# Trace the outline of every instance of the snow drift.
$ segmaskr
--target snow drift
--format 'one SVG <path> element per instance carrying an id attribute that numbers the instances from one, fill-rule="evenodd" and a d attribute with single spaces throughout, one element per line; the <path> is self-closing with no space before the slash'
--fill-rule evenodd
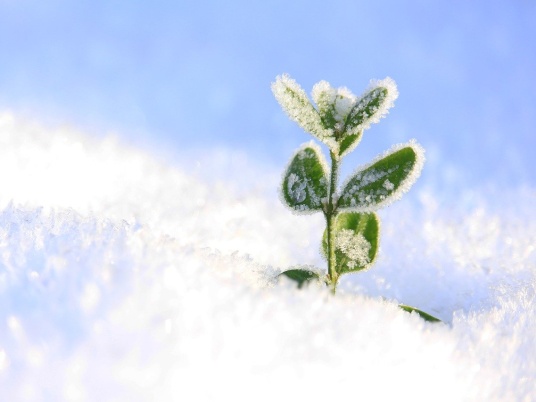
<path id="1" fill-rule="evenodd" d="M 493 204 L 483 199 L 468 206 L 445 205 L 426 192 L 410 193 L 415 202 L 402 202 L 382 212 L 381 254 L 377 265 L 366 272 L 343 278 L 339 295 L 332 298 L 325 289 L 312 287 L 298 292 L 287 281 L 275 282 L 277 272 L 299 262 L 324 267 L 318 251 L 323 226 L 322 217 L 295 217 L 279 204 L 273 172 L 258 176 L 256 187 L 249 191 L 234 191 L 235 176 L 220 182 L 204 180 L 177 167 L 165 165 L 152 156 L 111 139 L 95 140 L 70 128 L 46 128 L 5 113 L 0 115 L 0 401 L 292 400 L 343 400 L 528 401 L 536 398 L 536 232 L 536 192 L 529 188 L 493 193 Z M 446 324 L 430 324 L 397 308 L 397 301 L 413 305 L 442 318 Z"/>

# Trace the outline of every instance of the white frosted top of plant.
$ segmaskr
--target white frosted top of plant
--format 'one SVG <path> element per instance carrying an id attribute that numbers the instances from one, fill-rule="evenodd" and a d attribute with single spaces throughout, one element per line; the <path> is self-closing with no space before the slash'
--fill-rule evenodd
<path id="1" fill-rule="evenodd" d="M 349 113 L 355 104 L 357 99 L 348 88 L 344 87 L 334 88 L 326 81 L 321 81 L 313 86 L 312 93 L 312 97 L 322 115 L 330 111 L 337 122 L 335 128 L 337 130 L 342 130 L 344 126 L 344 123 Z"/>
<path id="2" fill-rule="evenodd" d="M 289 117 L 296 122 L 306 131 L 325 143 L 335 155 L 339 154 L 340 143 L 334 138 L 337 132 L 342 135 L 339 141 L 347 135 L 356 134 L 370 127 L 371 124 L 376 123 L 388 113 L 398 95 L 396 84 L 392 79 L 388 77 L 382 80 L 371 80 L 369 87 L 361 97 L 357 97 L 346 87 L 333 88 L 327 81 L 320 81 L 313 86 L 311 95 L 318 108 L 318 111 L 308 98 L 305 92 L 294 79 L 286 73 L 277 77 L 271 88 L 275 97 Z M 387 90 L 387 94 L 379 106 L 370 111 L 370 115 L 365 115 L 361 123 L 351 127 L 346 127 L 347 119 L 352 112 L 357 113 L 355 106 L 361 101 L 371 100 L 374 94 L 373 90 L 381 87 Z M 322 116 L 325 116 L 329 114 L 335 119 L 335 127 L 326 128 L 322 121 Z"/>
<path id="3" fill-rule="evenodd" d="M 336 249 L 342 252 L 348 259 L 347 266 L 351 269 L 365 266 L 370 263 L 369 253 L 371 246 L 365 237 L 360 233 L 356 234 L 353 230 L 347 229 L 342 229 L 337 232 L 335 239 L 335 245 Z"/>

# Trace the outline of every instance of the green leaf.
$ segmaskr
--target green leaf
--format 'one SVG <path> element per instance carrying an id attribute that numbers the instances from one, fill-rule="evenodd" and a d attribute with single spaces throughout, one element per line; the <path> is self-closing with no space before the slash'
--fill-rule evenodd
<path id="1" fill-rule="evenodd" d="M 379 217 L 374 213 L 368 213 L 347 212 L 338 214 L 335 222 L 333 238 L 335 248 L 336 270 L 339 274 L 354 272 L 369 268 L 374 262 L 377 255 L 379 243 Z M 324 232 L 322 244 L 322 248 L 325 258 L 328 254 L 327 233 L 327 228 Z"/>
<path id="2" fill-rule="evenodd" d="M 323 203 L 327 198 L 328 190 L 327 167 L 319 148 L 311 142 L 297 151 L 286 170 L 282 184 L 282 197 L 287 205 L 296 212 L 305 214 L 323 210 Z"/>
<path id="3" fill-rule="evenodd" d="M 357 171 L 345 184 L 338 200 L 338 209 L 348 209 L 356 211 L 371 211 L 387 205 L 396 200 L 411 187 L 420 174 L 424 160 L 424 152 L 418 144 L 411 143 L 401 147 L 399 146 L 381 157 L 370 165 Z"/>
<path id="4" fill-rule="evenodd" d="M 298 289 L 301 289 L 304 285 L 310 283 L 308 282 L 320 280 L 320 277 L 318 273 L 300 268 L 301 269 L 292 269 L 285 271 L 277 276 L 285 276 L 293 281 L 297 282 Z"/>
<path id="5" fill-rule="evenodd" d="M 388 77 L 380 81 L 376 81 L 371 89 L 359 98 L 348 115 L 345 120 L 344 131 L 350 133 L 355 133 L 367 129 L 371 124 L 379 121 L 382 117 L 386 115 L 389 109 L 394 105 L 394 101 L 398 96 L 398 91 L 396 87 L 396 83 Z"/>
<path id="6" fill-rule="evenodd" d="M 387 97 L 388 92 L 386 88 L 379 87 L 373 89 L 364 95 L 356 104 L 348 116 L 346 122 L 347 128 L 363 125 L 364 122 L 372 116 L 379 110 L 383 102 Z"/>
<path id="7" fill-rule="evenodd" d="M 360 141 L 362 137 L 363 131 L 360 131 L 355 134 L 351 134 L 347 135 L 341 140 L 340 144 L 339 153 L 339 157 L 341 157 L 350 152 L 355 148 Z"/>
<path id="8" fill-rule="evenodd" d="M 416 308 L 409 306 L 400 304 L 399 307 L 404 310 L 410 313 L 414 312 L 416 313 L 422 318 L 426 321 L 431 322 L 442 322 L 441 320 L 431 315 Z"/>

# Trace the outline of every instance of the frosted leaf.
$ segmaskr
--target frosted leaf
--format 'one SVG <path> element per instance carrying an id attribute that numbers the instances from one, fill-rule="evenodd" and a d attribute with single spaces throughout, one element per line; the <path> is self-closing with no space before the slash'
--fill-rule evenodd
<path id="1" fill-rule="evenodd" d="M 424 162 L 424 151 L 420 145 L 413 141 L 407 144 L 397 145 L 367 166 L 359 168 L 350 178 L 343 187 L 339 199 L 338 208 L 362 212 L 376 210 L 391 203 L 400 198 L 403 193 L 407 192 L 419 176 Z"/>
<path id="2" fill-rule="evenodd" d="M 304 90 L 287 74 L 276 77 L 276 81 L 271 86 L 273 94 L 283 109 L 291 119 L 297 123 L 306 131 L 311 134 L 330 147 L 337 147 L 336 143 L 333 139 L 333 131 L 325 127 L 318 112 L 310 102 Z"/>
<path id="3" fill-rule="evenodd" d="M 356 101 L 355 105 L 346 120 L 345 129 L 350 135 L 369 128 L 372 123 L 376 123 L 387 114 L 389 109 L 394 105 L 394 102 L 398 96 L 398 92 L 395 81 L 388 77 L 380 81 L 373 80 L 368 90 Z"/>
<path id="4" fill-rule="evenodd" d="M 283 176 L 281 192 L 283 202 L 287 205 L 295 212 L 301 214 L 311 213 L 323 210 L 323 203 L 326 199 L 328 194 L 327 165 L 318 146 L 311 142 L 302 146 L 293 157 Z"/>
<path id="5" fill-rule="evenodd" d="M 379 240 L 379 219 L 375 213 L 367 213 L 345 212 L 338 215 L 334 227 L 334 240 L 336 264 L 336 270 L 340 274 L 362 270 L 367 268 L 372 265 L 377 255 Z M 323 236 L 322 249 L 324 255 L 326 258 L 328 253 L 327 238 L 327 231 L 325 231 Z"/>

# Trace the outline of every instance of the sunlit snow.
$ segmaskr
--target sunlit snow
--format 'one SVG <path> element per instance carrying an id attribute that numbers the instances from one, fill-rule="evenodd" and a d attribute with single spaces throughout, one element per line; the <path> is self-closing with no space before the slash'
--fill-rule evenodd
<path id="1" fill-rule="evenodd" d="M 315 284 L 298 292 L 289 281 L 273 281 L 281 270 L 297 264 L 309 264 L 324 268 L 319 249 L 324 222 L 321 215 L 295 216 L 279 203 L 277 172 L 261 172 L 250 191 L 237 191 L 234 184 L 243 180 L 239 174 L 228 174 L 224 181 L 210 180 L 179 167 L 165 164 L 154 155 L 127 146 L 113 139 L 96 140 L 71 128 L 45 127 L 3 112 L 0 116 L 0 401 L 191 401 L 198 400 L 273 401 L 295 400 L 530 401 L 536 397 L 536 191 L 530 188 L 460 194 L 459 203 L 447 205 L 425 190 L 414 189 L 399 202 L 381 211 L 381 249 L 377 264 L 364 273 L 343 276 L 337 297 Z M 410 304 L 441 318 L 445 324 L 430 324 L 397 308 L 397 303 Z M 204 169 L 219 169 L 216 162 Z"/>

